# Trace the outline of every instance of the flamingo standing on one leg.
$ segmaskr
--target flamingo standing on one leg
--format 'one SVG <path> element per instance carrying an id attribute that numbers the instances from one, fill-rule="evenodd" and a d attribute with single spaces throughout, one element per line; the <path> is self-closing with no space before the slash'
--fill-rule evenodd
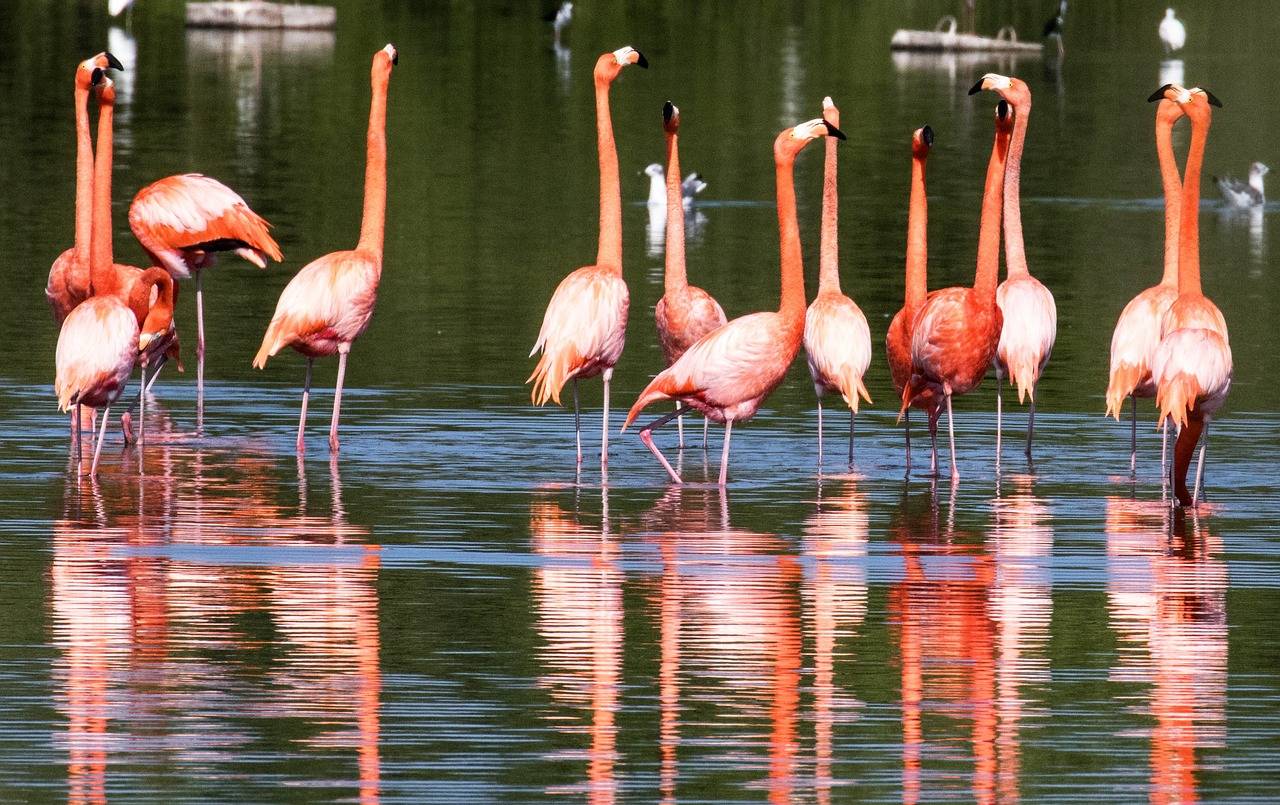
<path id="1" fill-rule="evenodd" d="M 1125 306 L 1116 324 L 1111 343 L 1109 384 L 1106 395 L 1106 415 L 1120 419 L 1125 398 L 1130 397 L 1132 404 L 1131 449 L 1130 471 L 1136 473 L 1137 397 L 1155 397 L 1156 389 L 1151 370 L 1154 354 L 1160 343 L 1162 320 L 1178 295 L 1178 258 L 1182 187 L 1171 139 L 1173 125 L 1185 114 L 1176 102 L 1162 98 L 1157 110 L 1155 130 L 1156 146 L 1165 201 L 1165 235 L 1163 276 L 1160 283 L 1142 291 Z M 1167 442 L 1167 427 L 1162 427 L 1161 475 L 1165 477 Z"/>
<path id="2" fill-rule="evenodd" d="M 361 230 L 355 250 L 329 253 L 304 266 L 283 289 L 253 366 L 264 369 L 267 360 L 288 345 L 307 357 L 307 362 L 296 445 L 297 453 L 305 452 L 304 433 L 314 358 L 337 354 L 339 362 L 329 437 L 330 453 L 339 452 L 338 427 L 347 356 L 355 339 L 368 327 L 374 309 L 383 260 L 386 196 L 386 99 L 392 67 L 398 63 L 397 49 L 390 43 L 373 55 L 371 71 L 371 100 L 367 134 L 366 170 Z"/>
<path id="3" fill-rule="evenodd" d="M 968 393 L 979 386 L 995 355 L 1003 323 L 1003 316 L 996 302 L 996 288 L 998 276 L 1001 210 L 1006 162 L 1014 124 L 1012 108 L 1002 99 L 996 108 L 996 136 L 985 180 L 974 287 L 954 287 L 932 292 L 915 318 L 912 336 L 912 375 L 903 393 L 899 418 L 923 394 L 930 393 L 945 400 L 948 416 L 952 482 L 959 481 L 954 439 L 952 395 Z"/>
<path id="4" fill-rule="evenodd" d="M 912 133 L 912 177 L 909 206 L 906 254 L 904 306 L 895 314 L 887 331 L 885 346 L 894 386 L 900 398 L 911 377 L 911 339 L 914 320 L 927 298 L 927 201 L 925 181 L 925 165 L 934 140 L 933 130 L 927 125 Z M 931 472 L 937 473 L 936 429 L 941 410 L 939 398 L 926 388 L 911 404 L 926 411 L 931 441 Z M 908 475 L 911 468 L 909 407 L 905 412 L 906 461 Z"/>
<path id="5" fill-rule="evenodd" d="M 678 151 L 679 109 L 668 100 L 662 108 L 667 147 L 666 186 L 666 232 L 664 278 L 664 294 L 655 307 L 655 318 L 660 342 L 666 364 L 670 366 L 695 342 L 726 323 L 727 319 L 722 308 L 710 294 L 702 289 L 688 284 L 684 248 L 684 212 L 681 204 L 682 188 Z M 677 418 L 680 448 L 684 447 L 682 418 Z M 705 419 L 704 421 L 704 448 L 706 443 Z"/>
<path id="6" fill-rule="evenodd" d="M 582 462 L 581 438 L 577 396 L 577 380 L 601 375 L 604 387 L 601 456 L 602 471 L 607 468 L 609 387 L 613 369 L 624 348 L 629 296 L 622 269 L 621 202 L 618 162 L 609 105 L 609 89 L 624 67 L 634 63 L 646 69 L 649 63 L 640 52 L 628 46 L 600 55 L 594 69 L 594 78 L 600 186 L 599 241 L 596 263 L 571 272 L 560 282 L 546 309 L 539 334 L 530 356 L 542 350 L 541 358 L 526 382 L 533 382 L 531 397 L 534 405 L 543 405 L 550 399 L 558 404 L 564 383 L 573 380 L 577 464 Z"/>
<path id="7" fill-rule="evenodd" d="M 1149 99 L 1166 98 L 1178 104 L 1191 121 L 1192 133 L 1183 180 L 1178 263 L 1178 296 L 1165 315 L 1162 327 L 1163 335 L 1152 364 L 1161 424 L 1170 417 L 1178 428 L 1172 471 L 1175 496 L 1181 506 L 1195 506 L 1199 498 L 1204 459 L 1203 444 L 1200 453 L 1194 492 L 1187 492 L 1186 475 L 1195 447 L 1213 414 L 1222 406 L 1230 387 L 1233 369 L 1227 326 L 1221 311 L 1202 292 L 1200 272 L 1198 226 L 1200 179 L 1207 136 L 1212 116 L 1210 107 L 1222 104 L 1204 89 L 1165 85 Z"/>
<path id="8" fill-rule="evenodd" d="M 970 95 L 982 90 L 993 90 L 1013 107 L 1014 127 L 1004 178 L 1003 221 L 1007 278 L 997 287 L 997 303 L 1001 309 L 1004 321 L 995 360 L 997 388 L 996 464 L 999 468 L 1001 447 L 1002 381 L 1006 375 L 1017 385 L 1020 403 L 1029 398 L 1030 406 L 1025 453 L 1030 460 L 1034 427 L 1036 385 L 1050 357 L 1056 338 L 1056 307 L 1053 295 L 1043 284 L 1029 273 L 1024 249 L 1020 210 L 1020 166 L 1031 107 L 1031 91 L 1022 80 L 989 73 L 971 89 Z"/>
<path id="9" fill-rule="evenodd" d="M 854 301 L 841 292 L 839 278 L 837 169 L 836 140 L 828 138 L 825 144 L 824 185 L 820 241 L 820 269 L 818 294 L 806 313 L 803 343 L 817 398 L 818 414 L 818 461 L 822 463 L 823 441 L 822 398 L 828 391 L 838 393 L 850 408 L 848 460 L 851 469 L 853 464 L 854 418 L 858 409 L 860 395 L 868 403 L 872 402 L 862 380 L 871 360 L 871 339 L 866 317 Z M 839 127 L 839 111 L 829 96 L 823 100 L 823 118 L 835 126 Z"/>
<path id="10" fill-rule="evenodd" d="M 752 418 L 765 398 L 780 384 L 802 343 L 805 317 L 805 296 L 802 257 L 797 218 L 793 171 L 795 158 L 808 142 L 823 136 L 846 137 L 832 124 L 820 118 L 781 131 L 774 143 L 780 245 L 781 301 L 777 312 L 759 312 L 736 318 L 693 344 L 676 362 L 653 379 L 631 407 L 623 426 L 624 431 L 645 407 L 658 400 L 673 399 L 726 426 L 718 484 L 726 485 L 732 423 Z M 659 460 L 674 482 L 681 483 L 680 477 L 652 441 L 652 430 L 684 412 L 682 407 L 639 429 L 641 440 Z"/>

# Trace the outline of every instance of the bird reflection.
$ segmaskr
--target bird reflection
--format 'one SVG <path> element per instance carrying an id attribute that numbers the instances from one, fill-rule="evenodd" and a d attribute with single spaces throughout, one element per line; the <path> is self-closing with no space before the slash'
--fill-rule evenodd
<path id="1" fill-rule="evenodd" d="M 1111 674 L 1113 681 L 1145 683 L 1150 686 L 1149 707 L 1155 723 L 1151 733 L 1151 800 L 1155 802 L 1189 802 L 1198 800 L 1196 750 L 1225 747 L 1225 718 L 1228 649 L 1226 619 L 1227 570 L 1220 539 L 1193 516 L 1158 503 L 1111 496 L 1106 502 L 1108 578 L 1107 589 L 1109 620 L 1119 642 L 1117 664 Z"/>
<path id="2" fill-rule="evenodd" d="M 547 690 L 554 705 L 572 712 L 583 711 L 591 720 L 584 728 L 557 715 L 550 717 L 556 726 L 572 734 L 588 734 L 586 779 L 580 784 L 551 792 L 585 794 L 588 801 L 595 804 L 614 803 L 618 791 L 613 769 L 617 760 L 617 729 L 614 717 L 618 709 L 623 635 L 622 573 L 617 564 L 617 548 L 609 533 L 608 486 L 602 487 L 599 516 L 580 515 L 576 499 L 573 511 L 566 511 L 552 498 L 534 498 L 530 510 L 530 529 L 533 553 L 545 560 L 534 570 L 533 593 L 537 609 L 537 630 L 542 642 L 538 654 L 543 670 L 538 685 Z"/>
<path id="3" fill-rule="evenodd" d="M 890 622 L 898 631 L 901 662 L 903 741 L 903 801 L 919 802 L 923 791 L 951 784 L 952 776 L 939 772 L 929 776 L 924 766 L 926 758 L 944 763 L 965 762 L 973 765 L 969 797 L 978 802 L 1017 801 L 1019 793 L 1020 726 L 1032 697 L 1027 686 L 1048 681 L 1047 643 L 1051 601 L 1046 565 L 1051 537 L 1046 507 L 1030 492 L 1030 477 L 1017 478 L 1018 494 L 996 501 L 996 523 L 986 546 L 940 519 L 936 494 L 910 496 L 905 492 L 891 529 L 903 553 L 903 579 L 890 589 Z M 957 723 L 967 724 L 968 753 L 956 756 L 959 736 L 951 732 Z"/>
<path id="4" fill-rule="evenodd" d="M 1176 84 L 1180 86 L 1184 84 L 1184 64 L 1182 59 L 1166 59 L 1161 62 L 1159 66 L 1158 77 L 1158 85 Z"/>
<path id="5" fill-rule="evenodd" d="M 378 801 L 381 680 L 377 589 L 379 554 L 364 528 L 347 524 L 343 516 L 319 517 L 302 514 L 304 506 L 281 503 L 282 482 L 291 483 L 272 458 L 242 452 L 232 459 L 177 444 L 149 444 L 144 479 L 131 474 L 118 483 L 68 483 L 63 516 L 53 524 L 50 596 L 56 656 L 53 675 L 57 705 L 66 719 L 68 799 L 73 802 L 105 802 L 112 768 L 189 763 L 204 767 L 235 763 L 282 720 L 289 719 L 299 743 L 354 770 L 335 773 L 367 803 Z M 248 653 L 267 654 L 260 678 L 245 673 Z M 330 491 L 336 499 L 340 485 L 336 463 L 330 466 Z"/>
<path id="6" fill-rule="evenodd" d="M 1260 205 L 1245 209 L 1235 208 L 1225 203 L 1219 207 L 1218 216 L 1220 226 L 1225 229 L 1232 229 L 1238 227 L 1247 229 L 1250 258 L 1254 266 L 1252 276 L 1258 276 L 1267 263 L 1267 247 L 1265 233 L 1264 207 Z"/>
<path id="7" fill-rule="evenodd" d="M 645 229 L 646 235 L 646 255 L 651 258 L 660 258 L 664 257 L 665 243 L 666 209 L 655 205 L 646 205 L 648 215 Z M 686 245 L 691 246 L 700 242 L 704 236 L 708 219 L 707 215 L 695 205 L 686 210 L 684 216 Z M 652 276 L 660 282 L 663 275 L 663 267 L 659 264 Z"/>

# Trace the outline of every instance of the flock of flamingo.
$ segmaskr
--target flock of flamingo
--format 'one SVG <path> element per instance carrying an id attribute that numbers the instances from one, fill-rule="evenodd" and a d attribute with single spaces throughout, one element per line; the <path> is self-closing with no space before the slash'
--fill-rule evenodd
<path id="1" fill-rule="evenodd" d="M 853 463 L 854 418 L 861 400 L 871 401 L 862 380 L 873 353 L 867 318 L 840 286 L 837 245 L 836 140 L 844 140 L 835 103 L 825 98 L 822 116 L 781 131 L 774 142 L 782 294 L 777 311 L 752 313 L 729 321 L 712 295 L 688 282 L 684 256 L 682 186 L 678 154 L 679 110 L 669 102 L 662 109 L 668 157 L 665 168 L 667 223 L 664 292 L 654 311 L 666 367 L 643 390 L 627 414 L 624 431 L 649 404 L 673 400 L 676 409 L 641 427 L 638 435 L 676 484 L 682 479 L 652 439 L 653 430 L 692 411 L 725 426 L 718 484 L 726 485 L 731 427 L 754 416 L 804 346 L 818 401 L 819 455 L 822 441 L 822 397 L 832 392 L 850 408 L 849 459 Z M 976 390 L 991 368 L 997 379 L 996 463 L 999 467 L 1003 380 L 1007 377 L 1030 406 L 1025 450 L 1031 456 L 1037 383 L 1048 362 L 1056 336 L 1056 309 L 1052 293 L 1029 272 L 1023 242 L 1019 197 L 1020 169 L 1031 106 L 1031 91 L 1020 79 L 988 73 L 970 91 L 996 92 L 995 134 L 982 200 L 974 286 L 927 290 L 925 163 L 935 136 L 929 125 L 914 131 L 904 305 L 890 323 L 885 348 L 906 427 L 906 463 L 910 471 L 910 409 L 919 408 L 927 417 L 932 443 L 931 471 L 937 473 L 936 429 L 942 410 L 947 411 L 952 483 L 958 481 L 951 398 Z M 1205 450 L 1202 443 L 1195 485 L 1188 491 L 1186 474 L 1209 419 L 1224 402 L 1233 372 L 1225 318 L 1201 290 L 1198 233 L 1200 178 L 1212 106 L 1222 106 L 1208 91 L 1168 84 L 1157 90 L 1156 141 L 1165 199 L 1164 275 L 1160 283 L 1140 293 L 1122 311 L 1112 341 L 1107 413 L 1119 419 L 1126 397 L 1133 404 L 1131 471 L 1136 469 L 1136 399 L 1155 396 L 1162 429 L 1172 419 L 1178 431 L 1169 480 L 1178 505 L 1195 506 L 1199 500 Z M 594 69 L 600 184 L 599 245 L 595 263 L 573 271 L 560 282 L 549 303 L 532 354 L 542 353 L 530 379 L 534 404 L 559 401 L 566 382 L 573 390 L 578 464 L 582 459 L 577 381 L 600 375 L 604 386 L 600 467 L 608 471 L 609 383 L 625 342 L 629 297 L 623 277 L 619 170 L 610 112 L 609 88 L 627 65 L 648 66 L 639 51 L 628 46 L 600 56 Z M 793 176 L 794 159 L 809 142 L 826 136 L 818 295 L 807 307 Z M 1180 178 L 1171 140 L 1172 126 L 1185 115 L 1193 131 L 1184 173 Z M 998 281 L 1002 232 L 1007 278 Z"/>
<path id="2" fill-rule="evenodd" d="M 840 286 L 837 244 L 836 140 L 843 140 L 837 106 L 826 97 L 821 117 L 784 129 L 774 141 L 781 272 L 780 307 L 729 320 L 712 295 L 688 282 L 684 255 L 682 185 L 678 151 L 680 111 L 668 101 L 663 110 L 667 223 L 664 294 L 654 312 L 666 368 L 650 381 L 626 415 L 624 431 L 649 404 L 673 400 L 676 409 L 640 428 L 639 437 L 677 484 L 682 479 L 653 441 L 654 429 L 693 410 L 725 427 L 718 484 L 726 484 L 732 426 L 751 418 L 781 381 L 803 344 L 818 401 L 818 437 L 821 454 L 823 396 L 837 394 L 850 409 L 849 462 L 853 462 L 854 417 L 861 401 L 872 402 L 862 380 L 872 358 L 872 339 L 865 315 Z M 191 173 L 163 178 L 137 192 L 129 212 L 129 225 L 154 265 L 145 269 L 113 263 L 111 199 L 113 84 L 106 71 L 123 67 L 105 51 L 77 65 L 74 84 L 77 165 L 75 243 L 54 262 L 45 291 L 61 328 L 57 346 L 55 390 L 61 410 L 70 412 L 73 453 L 80 457 L 84 408 L 103 410 L 89 475 L 96 473 L 111 406 L 121 397 L 135 365 L 141 367 L 142 405 L 137 441 L 144 442 L 145 393 L 166 361 L 179 356 L 174 307 L 178 279 L 195 278 L 197 305 L 197 424 L 202 426 L 204 344 L 202 274 L 219 252 L 230 251 L 261 267 L 283 258 L 264 221 L 235 192 L 211 178 Z M 1018 181 L 1031 105 L 1031 92 L 1022 80 L 991 73 L 969 90 L 996 92 L 995 133 L 982 200 L 974 285 L 928 291 L 925 165 L 935 135 L 928 125 L 913 133 L 904 305 L 891 322 L 884 347 L 906 422 L 906 462 L 910 470 L 910 409 L 923 411 L 931 433 L 931 472 L 937 473 L 936 423 L 947 410 L 952 482 L 958 480 L 951 398 L 975 390 L 993 367 L 997 381 L 996 463 L 999 467 L 1003 380 L 1007 377 L 1030 407 L 1025 450 L 1031 456 L 1037 383 L 1049 359 L 1057 332 L 1053 294 L 1029 272 L 1023 246 Z M 1170 477 L 1178 503 L 1193 507 L 1199 498 L 1204 446 L 1192 492 L 1185 482 L 1196 444 L 1230 387 L 1232 364 L 1225 320 L 1201 289 L 1198 244 L 1200 175 L 1214 97 L 1206 91 L 1169 84 L 1157 91 L 1156 141 L 1165 197 L 1164 278 L 1126 305 L 1113 334 L 1106 412 L 1119 418 L 1126 397 L 1133 405 L 1131 470 L 1136 468 L 1136 398 L 1156 397 L 1161 427 L 1171 418 L 1178 430 Z M 529 379 L 535 404 L 559 399 L 567 382 L 573 392 L 578 464 L 582 459 L 577 381 L 600 375 L 604 386 L 601 464 L 607 470 L 610 378 L 624 348 L 629 299 L 623 272 L 619 170 L 610 112 L 609 88 L 627 65 L 648 65 L 640 51 L 625 47 L 599 56 L 594 68 L 600 187 L 599 243 L 596 261 L 565 276 L 549 302 L 532 354 L 543 353 Z M 362 227 L 356 249 L 325 255 L 303 267 L 284 288 L 253 364 L 260 368 L 285 346 L 307 357 L 296 448 L 302 454 L 313 361 L 336 353 L 339 363 L 328 444 L 335 454 L 347 354 L 372 317 L 381 270 L 386 196 L 386 95 L 397 50 L 389 44 L 373 56 Z M 794 160 L 809 142 L 826 137 L 818 294 L 807 306 L 793 176 Z M 1171 142 L 1172 125 L 1186 115 L 1193 132 L 1183 178 L 1179 174 Z M 96 154 L 91 140 L 88 101 L 96 89 L 99 110 Z M 126 441 L 134 439 L 128 412 L 121 416 Z M 1001 231 L 1007 278 L 999 283 Z"/>

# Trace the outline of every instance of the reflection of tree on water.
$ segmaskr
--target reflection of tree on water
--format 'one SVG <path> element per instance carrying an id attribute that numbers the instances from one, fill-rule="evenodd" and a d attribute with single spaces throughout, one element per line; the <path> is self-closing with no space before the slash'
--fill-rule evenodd
<path id="1" fill-rule="evenodd" d="M 78 802 L 105 801 L 111 768 L 143 765 L 186 785 L 193 773 L 240 761 L 244 749 L 259 739 L 253 718 L 300 721 L 299 742 L 313 752 L 344 759 L 352 751 L 354 772 L 348 776 L 325 767 L 328 785 L 359 787 L 362 802 L 378 799 L 380 679 L 376 546 L 358 544 L 335 555 L 332 546 L 346 540 L 363 542 L 368 532 L 339 520 L 304 516 L 277 502 L 279 468 L 268 459 L 243 453 L 226 463 L 199 450 L 157 443 L 146 454 L 148 476 L 141 483 L 68 485 L 67 515 L 54 524 L 51 583 L 54 641 L 62 653 L 55 661 L 54 679 L 67 722 L 68 798 Z M 336 466 L 331 466 L 331 485 L 337 490 Z M 270 620 L 271 628 L 263 630 L 259 614 Z"/>
<path id="2" fill-rule="evenodd" d="M 1149 713 L 1155 718 L 1150 747 L 1152 801 L 1188 802 L 1197 800 L 1197 749 L 1224 747 L 1228 648 L 1226 622 L 1227 567 L 1221 558 L 1222 542 L 1196 516 L 1170 510 L 1166 504 L 1115 497 L 1107 499 L 1106 522 L 1108 565 L 1107 595 L 1111 626 L 1119 641 L 1116 666 L 1112 670 L 1112 681 L 1149 684 Z"/>

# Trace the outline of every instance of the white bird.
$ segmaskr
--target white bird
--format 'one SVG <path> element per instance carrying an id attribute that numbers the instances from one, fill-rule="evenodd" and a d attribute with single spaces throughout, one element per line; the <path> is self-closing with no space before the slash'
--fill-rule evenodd
<path id="1" fill-rule="evenodd" d="M 560 5 L 553 19 L 554 43 L 559 46 L 561 42 L 562 33 L 569 24 L 572 18 L 573 8 L 573 3 L 567 0 Z"/>
<path id="2" fill-rule="evenodd" d="M 1174 52 L 1182 49 L 1186 41 L 1186 30 L 1184 24 L 1176 17 L 1173 8 L 1167 8 L 1166 13 L 1158 28 L 1158 34 L 1164 45 L 1166 53 Z"/>
<path id="3" fill-rule="evenodd" d="M 1247 182 L 1231 177 L 1213 177 L 1228 207 L 1244 209 L 1263 206 L 1265 200 L 1263 176 L 1269 172 L 1269 167 L 1260 162 L 1253 162 L 1250 167 Z"/>
<path id="4" fill-rule="evenodd" d="M 652 163 L 644 169 L 643 173 L 650 177 L 650 188 L 647 203 L 650 207 L 656 207 L 665 209 L 667 200 L 665 186 L 665 171 L 662 165 L 658 163 Z M 682 204 L 686 209 L 691 206 L 695 196 L 703 191 L 708 186 L 699 173 L 693 172 L 687 175 L 682 182 Z"/>
<path id="5" fill-rule="evenodd" d="M 108 12 L 111 17 L 117 17 L 121 15 L 133 5 L 134 0 L 108 0 Z"/>

